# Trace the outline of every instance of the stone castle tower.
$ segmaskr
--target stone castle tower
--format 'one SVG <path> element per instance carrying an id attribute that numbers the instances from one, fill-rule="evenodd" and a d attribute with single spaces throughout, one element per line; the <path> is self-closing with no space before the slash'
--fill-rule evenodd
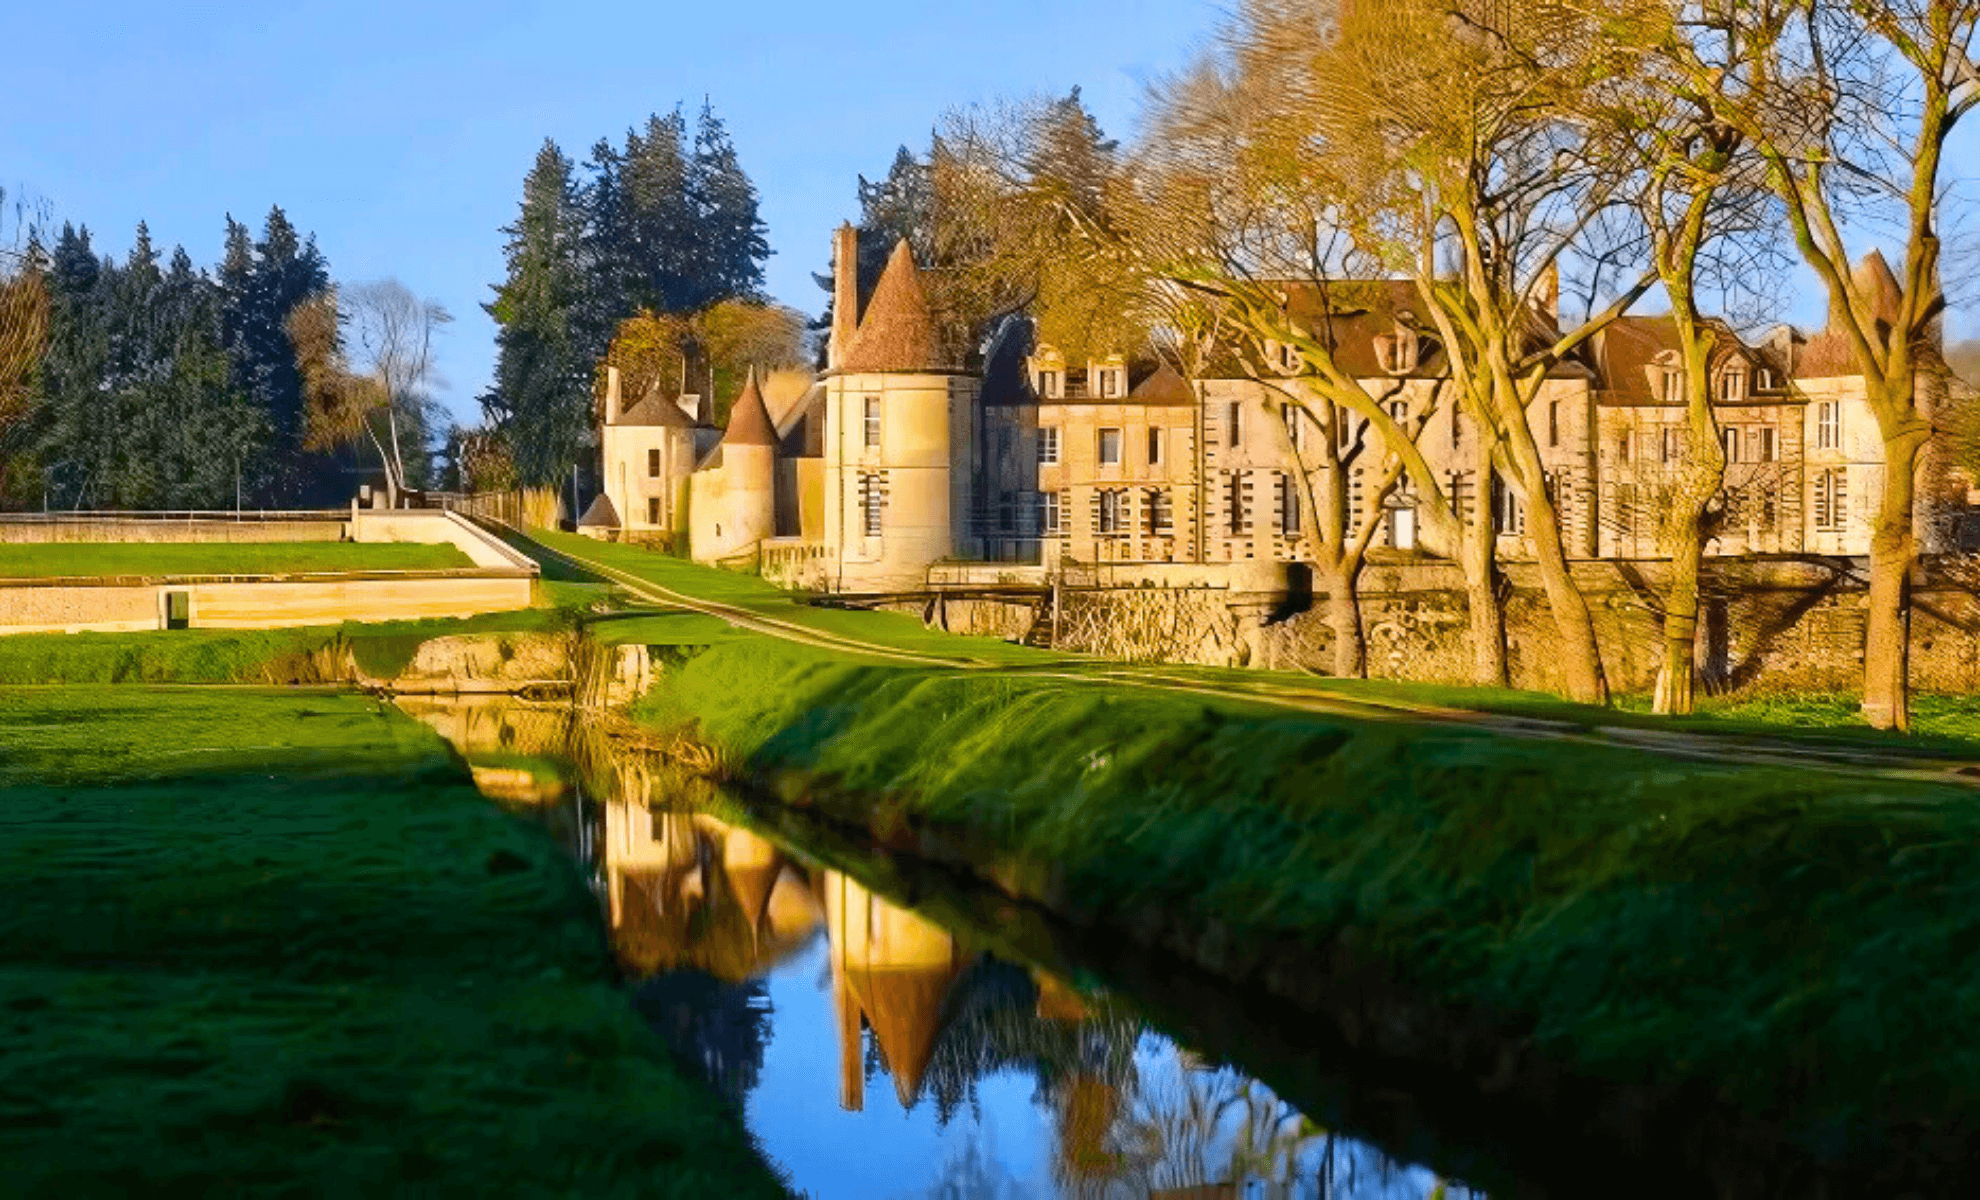
<path id="1" fill-rule="evenodd" d="M 692 475 L 689 511 L 691 527 L 690 543 L 695 561 L 715 562 L 750 553 L 775 534 L 775 496 L 777 436 L 753 369 L 732 408 L 725 432 L 710 462 Z"/>
<path id="2" fill-rule="evenodd" d="M 948 360 L 913 257 L 905 240 L 896 247 L 863 312 L 859 311 L 856 274 L 857 233 L 845 225 L 834 238 L 835 299 L 826 376 L 824 451 L 825 535 L 829 586 L 840 591 L 888 591 L 921 587 L 931 562 L 974 554 L 967 527 L 977 380 Z"/>

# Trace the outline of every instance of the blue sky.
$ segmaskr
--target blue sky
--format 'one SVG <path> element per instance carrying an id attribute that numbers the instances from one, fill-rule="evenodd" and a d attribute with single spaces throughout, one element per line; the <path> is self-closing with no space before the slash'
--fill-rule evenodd
<path id="1" fill-rule="evenodd" d="M 779 300 L 816 312 L 824 299 L 809 277 L 828 261 L 830 228 L 855 211 L 855 176 L 883 174 L 899 143 L 921 145 L 942 110 L 974 100 L 1080 86 L 1109 130 L 1128 131 L 1146 83 L 1183 62 L 1221 13 L 1206 0 L 1012 0 L 1000 5 L 863 0 L 851 3 L 427 3 L 304 0 L 288 4 L 30 4 L 8 18 L 10 92 L 43 98 L 41 120 L 27 120 L 18 101 L 0 128 L 0 186 L 26 186 L 53 204 L 57 217 L 89 224 L 101 249 L 122 255 L 141 217 L 161 247 L 181 242 L 199 263 L 217 260 L 227 211 L 256 228 L 272 203 L 317 237 L 340 281 L 395 275 L 456 314 L 442 354 L 449 406 L 467 417 L 494 364 L 493 327 L 479 307 L 502 272 L 500 227 L 513 217 L 523 175 L 546 135 L 579 160 L 599 136 L 617 137 L 649 113 L 712 98 L 759 189 L 775 255 L 768 264 L 769 291 Z"/>
<path id="2" fill-rule="evenodd" d="M 713 98 L 759 188 L 774 250 L 767 272 L 772 295 L 809 312 L 823 306 L 809 275 L 828 261 L 830 228 L 853 212 L 856 175 L 883 173 L 899 143 L 921 145 L 943 109 L 1003 95 L 1064 91 L 1078 83 L 1110 132 L 1130 133 L 1145 85 L 1187 60 L 1227 7 L 1209 0 L 1010 0 L 997 6 L 900 0 L 735 4 L 379 3 L 375 0 L 304 0 L 286 5 L 34 4 L 9 17 L 9 91 L 43 100 L 35 120 L 17 100 L 0 129 L 0 186 L 24 185 L 53 203 L 57 217 L 89 224 L 101 248 L 122 255 L 140 217 L 161 246 L 182 243 L 201 264 L 218 258 L 225 212 L 257 228 L 272 203 L 317 237 L 340 281 L 395 275 L 458 317 L 442 348 L 449 406 L 468 418 L 494 364 L 493 327 L 479 307 L 502 272 L 500 227 L 512 219 L 523 176 L 546 135 L 579 160 L 599 136 L 617 137 L 652 111 Z M 1957 162 L 1980 158 L 1980 136 L 1963 137 Z M 1801 303 L 1792 316 L 1819 319 L 1820 306 Z M 1969 313 L 1954 328 L 1976 329 Z"/>

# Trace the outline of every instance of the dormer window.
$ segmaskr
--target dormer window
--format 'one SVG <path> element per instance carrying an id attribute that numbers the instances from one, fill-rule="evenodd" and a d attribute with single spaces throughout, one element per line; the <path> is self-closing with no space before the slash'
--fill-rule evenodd
<path id="1" fill-rule="evenodd" d="M 1297 375 L 1303 372 L 1303 360 L 1297 348 L 1289 344 L 1280 346 L 1279 366 L 1282 372 L 1287 375 Z"/>
<path id="2" fill-rule="evenodd" d="M 1765 367 L 1761 367 L 1756 370 L 1755 381 L 1755 390 L 1770 390 L 1774 387 L 1772 371 Z"/>
<path id="3" fill-rule="evenodd" d="M 1738 370 L 1729 370 L 1721 374 L 1720 381 L 1721 401 L 1726 402 L 1737 402 L 1745 397 L 1745 372 Z"/>
<path id="4" fill-rule="evenodd" d="M 1392 334 L 1379 335 L 1374 340 L 1378 362 L 1385 371 L 1394 374 L 1400 374 L 1415 370 L 1419 361 L 1419 341 L 1414 331 L 1399 325 Z"/>
<path id="5" fill-rule="evenodd" d="M 1666 404 L 1678 404 L 1684 401 L 1684 377 L 1682 371 L 1667 368 L 1662 374 L 1662 398 Z"/>
<path id="6" fill-rule="evenodd" d="M 1117 368 L 1103 368 L 1097 370 L 1097 392 L 1101 398 L 1117 398 L 1123 395 L 1121 370 Z"/>
<path id="7" fill-rule="evenodd" d="M 1064 394 L 1064 376 L 1062 371 L 1047 368 L 1037 372 L 1036 391 L 1042 399 L 1062 399 Z"/>

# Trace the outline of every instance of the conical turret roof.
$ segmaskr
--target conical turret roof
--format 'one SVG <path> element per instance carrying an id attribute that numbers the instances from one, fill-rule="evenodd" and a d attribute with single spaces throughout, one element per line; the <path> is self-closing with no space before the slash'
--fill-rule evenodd
<path id="1" fill-rule="evenodd" d="M 600 492 L 578 521 L 579 528 L 617 528 L 622 524 L 614 505 L 607 494 Z"/>
<path id="2" fill-rule="evenodd" d="M 897 244 L 865 310 L 864 317 L 839 369 L 849 373 L 923 372 L 947 370 L 934 320 L 908 242 L 904 239 Z"/>
<path id="3" fill-rule="evenodd" d="M 753 368 L 749 373 L 744 389 L 733 405 L 722 441 L 723 446 L 747 445 L 773 447 L 778 440 Z"/>

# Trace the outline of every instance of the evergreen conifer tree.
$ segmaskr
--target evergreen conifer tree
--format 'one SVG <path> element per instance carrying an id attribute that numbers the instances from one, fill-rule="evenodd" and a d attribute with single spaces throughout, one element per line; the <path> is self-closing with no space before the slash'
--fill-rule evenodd
<path id="1" fill-rule="evenodd" d="M 590 428 L 592 415 L 591 357 L 581 339 L 585 283 L 583 271 L 584 231 L 572 164 L 553 141 L 546 141 L 525 181 L 522 205 L 516 221 L 505 228 L 508 277 L 486 309 L 498 323 L 495 391 L 506 414 L 520 476 L 528 484 L 555 484 L 576 458 Z"/>
<path id="2" fill-rule="evenodd" d="M 704 105 L 697 122 L 689 182 L 699 236 L 695 238 L 693 268 L 687 275 L 686 307 L 696 311 L 723 300 L 760 298 L 764 279 L 763 263 L 770 254 L 765 223 L 760 218 L 757 191 L 742 166 L 725 127 L 709 103 Z"/>

